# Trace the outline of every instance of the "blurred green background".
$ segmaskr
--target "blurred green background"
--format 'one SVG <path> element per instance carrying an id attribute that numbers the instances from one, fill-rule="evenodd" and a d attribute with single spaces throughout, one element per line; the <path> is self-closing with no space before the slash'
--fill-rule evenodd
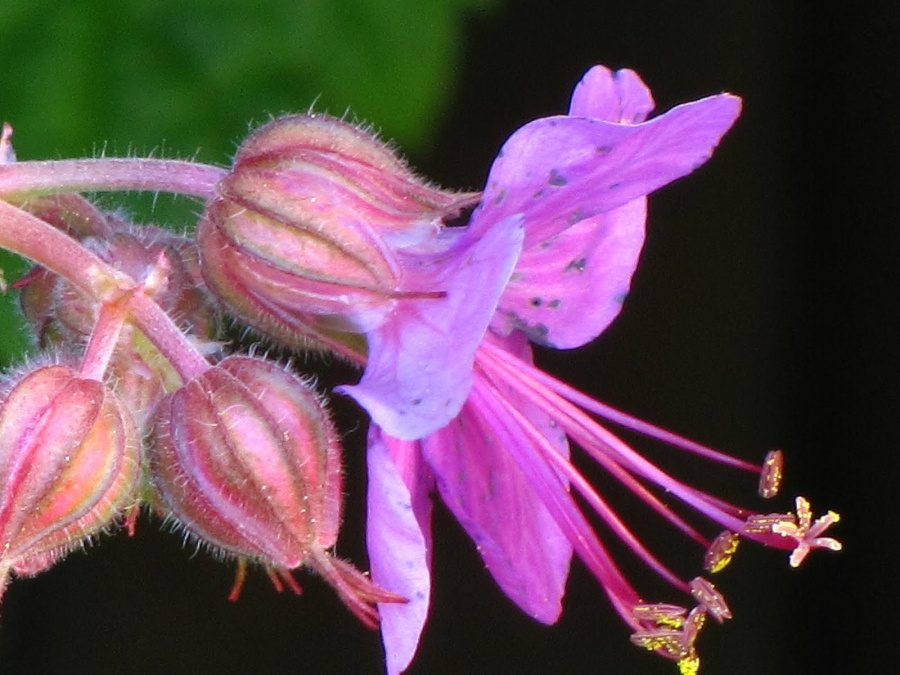
<path id="1" fill-rule="evenodd" d="M 652 87 L 660 109 L 726 89 L 745 96 L 745 113 L 706 168 L 651 197 L 649 239 L 624 313 L 596 343 L 575 352 L 539 354 L 544 366 L 603 400 L 692 437 L 752 459 L 779 445 L 787 452 L 786 496 L 769 506 L 754 498 L 754 482 L 675 457 L 672 470 L 753 508 L 786 509 L 797 492 L 845 516 L 836 531 L 847 547 L 842 554 L 813 556 L 799 572 L 788 569 L 782 554 L 745 546 L 718 582 L 736 615 L 726 627 L 709 626 L 699 640 L 706 675 L 887 673 L 898 588 L 891 518 L 897 507 L 900 389 L 900 265 L 896 188 L 900 181 L 900 4 L 877 0 L 853 8 L 793 0 L 607 3 L 583 0 L 248 2 L 19 2 L 0 4 L 0 116 L 14 124 L 19 159 L 153 152 L 224 164 L 250 126 L 281 112 L 315 108 L 366 119 L 394 139 L 421 172 L 445 186 L 478 189 L 502 140 L 527 120 L 565 110 L 573 85 L 593 63 L 637 69 Z M 233 572 L 144 519 L 135 538 L 116 536 L 32 580 L 14 580 L 2 602 L 1 673 L 381 673 L 379 638 L 358 626 L 329 589 L 304 574 L 305 597 L 278 596 L 256 572 L 236 605 L 225 600 Z M 574 567 L 562 621 L 552 629 L 534 624 L 501 597 L 455 523 L 437 509 L 434 611 L 412 674 L 456 673 L 674 673 L 674 666 L 634 648 L 597 585 L 578 563 Z M 363 423 L 351 404 L 334 401 L 346 438 L 348 507 L 339 553 L 364 565 Z M 623 516 L 685 575 L 695 568 L 696 552 L 626 510 Z M 187 226 L 197 205 L 161 198 L 155 212 L 138 200 L 138 217 Z M 6 327 L 1 341 L 5 355 L 17 349 L 19 333 Z M 652 580 L 637 576 L 649 599 L 665 591 Z M 617 490 L 585 467 L 606 494 Z M 620 561 L 628 571 L 638 566 L 625 554 Z"/>
<path id="2" fill-rule="evenodd" d="M 291 2 L 132 0 L 125 2 L 78 0 L 64 3 L 28 0 L 0 4 L 0 115 L 15 128 L 14 144 L 20 160 L 132 154 L 196 159 L 226 165 L 240 140 L 256 125 L 282 113 L 310 109 L 368 122 L 409 153 L 425 152 L 454 98 L 462 55 L 464 15 L 487 11 L 497 0 L 303 0 Z M 185 201 L 149 196 L 104 201 L 126 205 L 139 220 L 154 220 L 184 230 L 196 208 Z M 24 346 L 6 308 L 0 314 L 0 360 L 9 361 Z M 0 257 L 9 279 L 15 279 L 18 266 Z"/>

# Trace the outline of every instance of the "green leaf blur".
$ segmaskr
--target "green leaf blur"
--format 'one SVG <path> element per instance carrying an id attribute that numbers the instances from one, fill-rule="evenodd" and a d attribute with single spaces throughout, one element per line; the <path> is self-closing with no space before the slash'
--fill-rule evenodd
<path id="1" fill-rule="evenodd" d="M 47 0 L 22 0 L 0 3 L 0 120 L 10 121 L 15 130 L 14 144 L 20 160 L 100 155 L 153 154 L 171 157 L 193 157 L 206 162 L 225 164 L 248 129 L 278 114 L 310 109 L 367 121 L 408 152 L 424 150 L 453 97 L 464 15 L 497 4 L 495 0 L 309 0 L 254 2 L 239 0 L 199 3 L 171 0 L 71 0 L 63 4 Z M 196 204 L 152 195 L 124 202 L 139 221 L 152 220 L 182 229 L 189 226 Z M 21 353 L 25 340 L 9 296 L 0 301 L 0 361 L 7 363 Z M 21 270 L 0 257 L 7 280 L 15 280 Z M 103 204 L 122 204 L 102 196 Z"/>

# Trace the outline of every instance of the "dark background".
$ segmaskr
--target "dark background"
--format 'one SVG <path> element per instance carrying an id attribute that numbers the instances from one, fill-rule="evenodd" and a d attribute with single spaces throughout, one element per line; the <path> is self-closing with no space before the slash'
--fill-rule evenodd
<path id="1" fill-rule="evenodd" d="M 783 554 L 747 545 L 717 581 L 736 613 L 733 622 L 707 627 L 699 642 L 706 674 L 884 673 L 897 630 L 894 522 L 897 499 L 898 243 L 896 211 L 900 10 L 890 1 L 833 6 L 793 1 L 664 3 L 638 0 L 626 3 L 521 0 L 467 19 L 454 103 L 435 141 L 411 157 L 423 173 L 446 185 L 477 188 L 501 141 L 530 118 L 564 111 L 576 80 L 593 63 L 635 68 L 652 87 L 660 109 L 726 89 L 745 97 L 745 113 L 708 166 L 651 198 L 650 236 L 625 312 L 595 344 L 572 353 L 541 354 L 542 365 L 610 404 L 749 459 L 777 446 L 787 452 L 786 492 L 776 508 L 787 509 L 794 494 L 805 494 L 819 511 L 831 507 L 844 517 L 836 531 L 846 551 L 813 555 L 800 570 L 789 570 Z M 380 673 L 379 638 L 358 625 L 327 588 L 305 574 L 303 598 L 274 594 L 262 573 L 252 574 L 239 603 L 226 601 L 232 572 L 145 519 L 133 540 L 120 535 L 32 580 L 16 580 L 3 598 L 0 671 L 12 673 Z M 434 611 L 412 673 L 674 673 L 675 665 L 636 650 L 593 579 L 575 563 L 561 623 L 545 628 L 524 617 L 498 592 L 454 522 L 439 510 L 436 526 Z M 339 553 L 363 563 L 362 428 L 347 436 L 348 514 Z M 680 465 L 731 498 L 767 511 L 747 477 L 686 460 Z M 658 541 L 675 556 L 699 553 L 661 535 Z"/>

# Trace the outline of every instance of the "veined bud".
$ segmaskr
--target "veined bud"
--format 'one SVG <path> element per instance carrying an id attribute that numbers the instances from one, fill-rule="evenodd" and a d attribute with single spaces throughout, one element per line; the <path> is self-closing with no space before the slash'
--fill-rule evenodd
<path id="1" fill-rule="evenodd" d="M 445 219 L 477 201 L 478 195 L 442 191 L 419 180 L 391 149 L 368 132 L 326 115 L 297 115 L 276 120 L 258 129 L 238 150 L 233 169 L 218 185 L 219 196 L 210 202 L 197 230 L 203 273 L 211 289 L 242 319 L 279 339 L 285 338 L 284 324 L 309 325 L 308 338 L 321 330 L 361 333 L 378 325 L 402 293 L 402 273 L 393 252 L 433 238 Z"/>
<path id="2" fill-rule="evenodd" d="M 114 393 L 99 381 L 83 378 L 66 365 L 49 365 L 33 370 L 8 386 L 0 400 L 0 590 L 4 586 L 10 570 L 18 575 L 33 575 L 51 566 L 55 561 L 89 537 L 105 529 L 125 510 L 136 506 L 136 494 L 140 473 L 140 439 L 130 415 Z"/>
<path id="3" fill-rule="evenodd" d="M 377 587 L 357 569 L 325 553 L 335 544 L 340 522 L 342 498 L 340 452 L 337 434 L 317 394 L 301 379 L 275 365 L 250 357 L 236 356 L 225 359 L 165 398 L 157 411 L 151 454 L 151 471 L 160 506 L 202 541 L 241 560 L 255 561 L 278 574 L 309 564 L 333 585 L 347 606 L 368 625 L 375 625 L 378 616 L 373 603 L 403 600 Z"/>

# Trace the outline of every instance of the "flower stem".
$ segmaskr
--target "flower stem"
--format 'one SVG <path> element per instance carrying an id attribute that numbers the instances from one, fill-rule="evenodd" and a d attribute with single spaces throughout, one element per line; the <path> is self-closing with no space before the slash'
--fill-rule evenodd
<path id="1" fill-rule="evenodd" d="M 109 290 L 126 288 L 133 285 L 129 278 L 118 272 L 70 236 L 32 215 L 5 202 L 0 199 L 0 247 L 27 258 L 61 276 L 90 296 L 103 301 Z"/>
<path id="2" fill-rule="evenodd" d="M 131 299 L 129 304 L 134 322 L 159 351 L 166 357 L 185 382 L 199 375 L 210 368 L 210 364 L 188 339 L 168 315 L 156 302 L 143 293 L 136 293 Z"/>
<path id="3" fill-rule="evenodd" d="M 95 301 L 102 304 L 121 300 L 123 293 L 131 293 L 126 304 L 131 317 L 146 336 L 169 361 L 183 379 L 190 379 L 208 368 L 208 363 L 166 313 L 140 289 L 136 281 L 109 265 L 68 235 L 36 217 L 0 200 L 0 247 L 23 256 L 63 277 Z"/>
<path id="4" fill-rule="evenodd" d="M 45 161 L 17 162 L 0 165 L 0 195 L 7 197 L 26 195 L 93 191 L 159 191 L 190 195 L 205 199 L 211 198 L 215 193 L 215 184 L 227 173 L 224 169 L 199 163 L 174 160 L 134 158 L 100 158 Z"/>
<path id="5" fill-rule="evenodd" d="M 86 378 L 102 381 L 123 329 L 124 325 L 128 318 L 127 297 L 101 303 L 99 313 L 83 358 L 80 371 L 82 376 Z"/>

